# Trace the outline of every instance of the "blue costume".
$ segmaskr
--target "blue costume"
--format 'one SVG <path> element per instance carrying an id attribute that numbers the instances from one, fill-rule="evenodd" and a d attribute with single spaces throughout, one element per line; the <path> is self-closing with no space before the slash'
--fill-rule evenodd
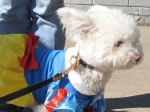
<path id="1" fill-rule="evenodd" d="M 52 83 L 40 89 L 33 92 L 33 95 L 38 104 L 45 104 L 48 110 L 53 110 L 57 112 L 64 112 L 62 111 L 69 112 L 82 112 L 85 110 L 83 109 L 89 106 L 89 105 L 93 105 L 94 112 L 103 112 L 105 109 L 105 101 L 102 95 L 100 94 L 99 94 L 96 96 L 90 96 L 84 95 L 78 92 L 72 85 L 69 80 L 67 76 L 66 77 L 62 79 Z M 65 52 L 63 51 L 58 51 L 54 50 L 54 51 L 40 49 L 36 49 L 35 53 L 35 57 L 37 58 L 39 65 L 39 69 L 35 70 L 25 70 L 25 77 L 28 84 L 31 85 L 33 84 L 52 77 L 59 72 L 66 69 L 65 64 Z M 62 100 L 59 101 L 58 105 L 53 106 L 49 106 L 52 105 L 53 100 L 61 89 L 64 89 L 65 92 L 67 92 Z M 60 92 L 59 94 L 63 93 L 64 92 Z"/>
<path id="2" fill-rule="evenodd" d="M 61 50 L 52 50 L 39 48 L 35 48 L 37 42 L 36 38 L 38 37 L 34 36 L 30 33 L 29 36 L 21 34 L 1 35 L 0 36 L 1 41 L 0 42 L 0 52 L 4 52 L 0 54 L 0 96 L 4 96 L 8 94 L 18 90 L 34 84 L 45 80 L 51 78 L 56 74 L 63 70 L 66 70 L 65 59 L 65 51 Z M 99 94 L 95 96 L 90 96 L 84 95 L 78 92 L 73 86 L 70 82 L 67 76 L 66 77 L 62 79 L 55 82 L 50 83 L 50 84 L 39 89 L 28 94 L 13 100 L 9 102 L 8 103 L 24 107 L 28 106 L 34 103 L 35 100 L 38 104 L 44 104 L 48 111 L 50 112 L 54 111 L 59 112 L 83 112 L 85 108 L 91 105 L 93 106 L 94 112 L 103 112 L 105 108 L 105 101 L 102 95 L 100 94 Z M 35 57 L 36 61 L 38 64 L 38 66 L 34 63 L 31 64 L 30 62 L 33 62 L 33 56 Z M 24 68 L 25 69 L 22 68 L 22 62 L 27 62 L 23 65 L 29 65 Z M 30 60 L 25 60 L 27 59 L 26 56 Z M 36 66 L 31 66 L 32 64 Z M 25 64 L 28 63 L 29 62 L 29 64 Z M 28 69 L 25 68 L 27 67 Z"/>

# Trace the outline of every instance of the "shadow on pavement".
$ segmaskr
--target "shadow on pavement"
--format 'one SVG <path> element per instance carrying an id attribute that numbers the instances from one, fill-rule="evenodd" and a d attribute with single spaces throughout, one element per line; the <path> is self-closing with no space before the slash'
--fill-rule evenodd
<path id="1" fill-rule="evenodd" d="M 150 106 L 150 94 L 144 94 L 140 95 L 132 96 L 128 97 L 116 98 L 106 98 L 106 108 L 107 108 L 105 112 L 128 112 L 127 109 L 128 108 L 149 108 Z M 32 112 L 32 110 L 31 110 L 28 108 L 27 108 L 22 112 Z M 123 110 L 118 110 L 118 109 L 122 109 Z"/>
<path id="2" fill-rule="evenodd" d="M 143 94 L 141 95 L 132 96 L 128 97 L 116 98 L 106 98 L 106 108 L 107 108 L 105 112 L 128 112 L 126 111 L 113 111 L 113 109 L 119 109 L 134 108 L 146 108 L 150 107 L 150 94 Z"/>

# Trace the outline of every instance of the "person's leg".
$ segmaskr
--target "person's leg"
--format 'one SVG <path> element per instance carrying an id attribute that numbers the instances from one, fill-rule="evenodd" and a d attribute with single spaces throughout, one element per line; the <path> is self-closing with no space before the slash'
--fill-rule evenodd
<path id="1" fill-rule="evenodd" d="M 61 25 L 59 20 L 57 16 L 56 15 L 56 10 L 59 8 L 64 7 L 64 1 L 62 0 L 32 0 L 31 7 L 31 13 L 33 21 L 31 28 L 34 34 L 40 37 L 39 44 L 38 42 L 38 47 L 42 48 L 57 49 L 64 49 L 65 42 L 65 38 L 64 33 L 62 30 L 62 25 Z"/>
<path id="2" fill-rule="evenodd" d="M 27 34 L 30 28 L 31 18 L 30 20 L 29 8 L 31 0 L 0 0 L 0 34 L 13 34 L 18 33 L 16 34 L 20 33 Z"/>

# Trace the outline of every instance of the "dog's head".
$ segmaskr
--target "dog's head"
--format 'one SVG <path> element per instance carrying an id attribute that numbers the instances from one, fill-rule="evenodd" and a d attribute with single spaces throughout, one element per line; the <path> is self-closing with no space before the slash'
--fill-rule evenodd
<path id="1" fill-rule="evenodd" d="M 97 5 L 95 5 L 90 8 L 87 12 L 80 10 L 79 10 L 72 8 L 62 8 L 57 11 L 59 17 L 65 29 L 66 33 L 66 37 L 76 42 L 76 46 L 78 47 L 80 55 L 83 60 L 86 60 L 86 62 L 98 68 L 103 69 L 117 69 L 130 68 L 139 63 L 140 63 L 143 56 L 142 47 L 139 40 L 140 36 L 140 34 L 135 21 L 134 21 L 133 17 L 122 12 L 121 10 L 117 9 L 110 9 L 106 7 Z"/>

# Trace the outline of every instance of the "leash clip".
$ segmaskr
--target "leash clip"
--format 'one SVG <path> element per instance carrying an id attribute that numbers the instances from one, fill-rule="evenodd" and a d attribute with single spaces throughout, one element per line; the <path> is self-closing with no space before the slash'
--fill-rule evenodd
<path id="1" fill-rule="evenodd" d="M 80 61 L 80 57 L 78 56 L 72 56 L 70 60 L 71 66 L 73 66 L 73 68 L 79 67 L 78 66 Z M 75 59 L 75 61 L 73 64 L 72 59 L 74 61 L 73 59 Z"/>
<path id="2" fill-rule="evenodd" d="M 70 60 L 71 65 L 68 69 L 64 70 L 63 70 L 57 74 L 53 77 L 53 81 L 56 81 L 61 79 L 65 77 L 65 76 L 68 72 L 70 69 L 74 69 L 79 65 L 80 59 L 79 55 L 75 56 L 72 56 Z M 74 60 L 72 59 L 75 59 L 75 63 Z M 73 63 L 72 61 L 73 60 Z"/>
<path id="3" fill-rule="evenodd" d="M 53 77 L 53 81 L 56 81 L 61 79 L 65 77 L 66 73 L 65 75 L 63 72 L 62 70 L 61 72 L 57 74 Z"/>

